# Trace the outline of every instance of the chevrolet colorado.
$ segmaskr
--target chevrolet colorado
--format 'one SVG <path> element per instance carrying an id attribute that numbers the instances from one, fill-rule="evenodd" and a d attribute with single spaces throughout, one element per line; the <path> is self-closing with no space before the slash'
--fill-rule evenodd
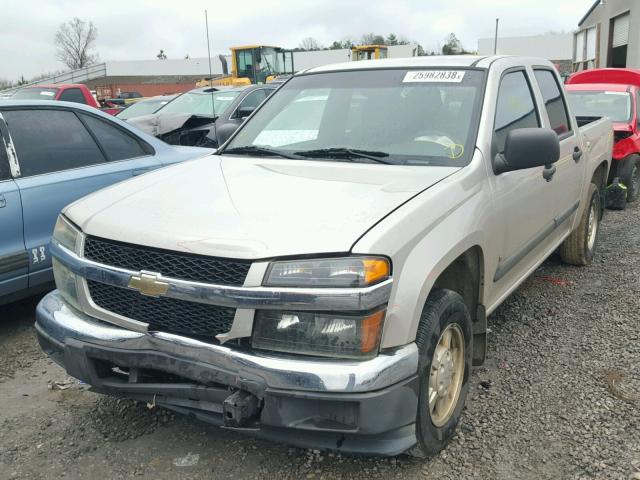
<path id="1" fill-rule="evenodd" d="M 170 167 L 97 192 L 67 207 L 58 220 L 51 249 L 58 290 L 43 298 L 38 307 L 36 328 L 42 348 L 70 374 L 88 383 L 97 392 L 136 398 L 233 429 L 300 446 L 379 455 L 431 455 L 443 448 L 457 426 L 467 396 L 471 366 L 485 360 L 486 317 L 556 249 L 568 264 L 589 265 L 596 248 L 603 193 L 611 161 L 612 125 L 606 118 L 579 123 L 570 112 L 557 72 L 547 60 L 512 56 L 455 56 L 379 60 L 318 67 L 295 75 L 260 106 L 214 156 Z"/>

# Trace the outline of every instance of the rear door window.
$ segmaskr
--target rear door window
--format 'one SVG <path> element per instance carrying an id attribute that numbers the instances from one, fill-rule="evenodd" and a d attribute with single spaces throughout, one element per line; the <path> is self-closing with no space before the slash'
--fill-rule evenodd
<path id="1" fill-rule="evenodd" d="M 63 90 L 59 98 L 60 101 L 66 101 L 75 103 L 86 104 L 86 100 L 82 92 L 79 88 L 71 88 Z"/>
<path id="2" fill-rule="evenodd" d="M 114 161 L 144 156 L 148 154 L 140 143 L 136 138 L 120 129 L 94 116 L 86 114 L 81 114 L 84 121 L 95 136 L 108 157 L 109 161 Z"/>
<path id="3" fill-rule="evenodd" d="M 550 123 L 550 127 L 560 136 L 561 136 L 571 131 L 571 126 L 565 101 L 561 93 L 560 87 L 553 72 L 542 69 L 535 69 L 534 73 L 536 80 L 541 91 Z"/>
<path id="4" fill-rule="evenodd" d="M 3 111 L 3 115 L 11 135 L 17 154 L 22 177 L 26 177 L 88 166 L 105 162 L 105 158 L 98 146 L 82 123 L 72 111 L 53 109 L 26 109 Z"/>
<path id="5" fill-rule="evenodd" d="M 508 134 L 512 129 L 539 127 L 541 126 L 532 93 L 524 71 L 513 71 L 504 75 L 501 81 L 498 93 L 494 127 L 493 148 L 494 154 L 504 152 L 505 142 Z"/>

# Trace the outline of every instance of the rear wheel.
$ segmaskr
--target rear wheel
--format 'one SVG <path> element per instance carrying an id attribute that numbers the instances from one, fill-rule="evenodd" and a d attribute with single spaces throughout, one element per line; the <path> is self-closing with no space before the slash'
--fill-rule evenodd
<path id="1" fill-rule="evenodd" d="M 627 202 L 634 202 L 640 195 L 640 155 L 634 154 L 625 158 L 622 162 L 619 168 L 619 176 L 621 181 L 627 188 Z"/>
<path id="2" fill-rule="evenodd" d="M 589 188 L 588 203 L 582 215 L 580 223 L 576 228 L 565 240 L 560 247 L 560 253 L 562 260 L 566 263 L 574 265 L 587 265 L 591 263 L 594 256 L 600 222 L 600 197 L 598 189 L 595 184 L 591 183 Z"/>
<path id="3" fill-rule="evenodd" d="M 419 365 L 420 388 L 416 427 L 416 445 L 407 453 L 422 458 L 435 454 L 444 448 L 453 434 L 459 421 L 468 391 L 471 368 L 472 350 L 471 318 L 462 297 L 454 291 L 443 289 L 435 289 L 429 296 L 423 310 L 416 340 L 420 352 Z"/>

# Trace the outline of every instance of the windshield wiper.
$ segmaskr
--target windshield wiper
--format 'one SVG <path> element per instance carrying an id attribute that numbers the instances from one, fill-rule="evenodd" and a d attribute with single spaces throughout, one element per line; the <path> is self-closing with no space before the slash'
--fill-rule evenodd
<path id="1" fill-rule="evenodd" d="M 296 154 L 289 153 L 279 150 L 272 149 L 265 147 L 252 145 L 250 146 L 245 146 L 226 149 L 220 153 L 225 154 L 246 154 L 256 156 L 278 156 L 283 158 L 292 159 L 301 159 L 302 157 Z"/>
<path id="2" fill-rule="evenodd" d="M 354 159 L 365 158 L 379 163 L 388 164 L 392 164 L 392 162 L 385 161 L 380 157 L 387 157 L 390 155 L 385 152 L 335 147 L 337 148 L 314 149 L 316 150 L 298 151 L 294 154 L 304 157 L 321 157 L 343 159 Z"/>

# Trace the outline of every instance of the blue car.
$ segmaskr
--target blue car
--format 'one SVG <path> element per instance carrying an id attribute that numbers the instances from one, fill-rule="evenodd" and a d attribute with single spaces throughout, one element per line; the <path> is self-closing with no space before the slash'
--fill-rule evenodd
<path id="1" fill-rule="evenodd" d="M 75 103 L 61 102 L 0 100 L 0 305 L 53 288 L 53 280 L 49 244 L 56 218 L 63 207 L 75 200 L 101 188 L 163 166 L 208 155 L 212 150 L 193 147 L 174 147 L 146 134 L 125 122 L 94 109 Z"/>

